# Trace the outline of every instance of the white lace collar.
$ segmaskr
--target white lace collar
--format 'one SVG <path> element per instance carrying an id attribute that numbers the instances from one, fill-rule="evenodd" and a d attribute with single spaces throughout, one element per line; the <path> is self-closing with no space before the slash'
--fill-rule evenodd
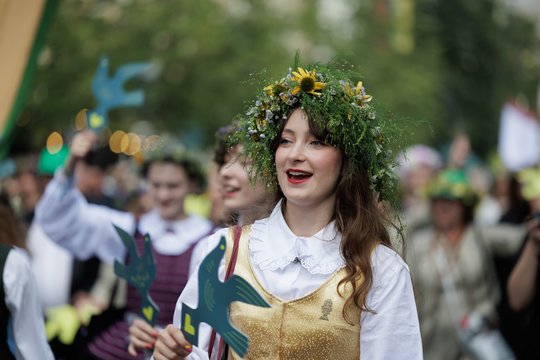
<path id="1" fill-rule="evenodd" d="M 262 270 L 273 270 L 282 269 L 298 259 L 303 267 L 312 274 L 330 274 L 345 266 L 340 250 L 341 236 L 336 230 L 333 221 L 313 236 L 309 237 L 303 237 L 297 236 L 291 231 L 284 218 L 281 209 L 282 199 L 276 206 L 269 217 L 255 222 L 252 226 L 249 238 L 249 249 L 254 264 Z"/>

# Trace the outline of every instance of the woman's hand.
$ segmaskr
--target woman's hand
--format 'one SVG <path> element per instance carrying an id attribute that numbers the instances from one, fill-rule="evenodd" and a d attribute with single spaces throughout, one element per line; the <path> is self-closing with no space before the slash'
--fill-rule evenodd
<path id="1" fill-rule="evenodd" d="M 191 353 L 192 349 L 191 344 L 187 342 L 179 328 L 171 324 L 159 333 L 157 341 L 154 347 L 154 353 L 153 355 L 155 360 L 177 360 L 184 359 Z"/>
<path id="2" fill-rule="evenodd" d="M 158 336 L 158 331 L 145 321 L 141 319 L 135 319 L 129 329 L 130 338 L 130 342 L 128 347 L 128 351 L 132 356 L 136 356 L 138 352 L 144 349 L 149 350 L 153 348 Z"/>
<path id="3" fill-rule="evenodd" d="M 65 171 L 66 175 L 70 176 L 72 175 L 77 161 L 85 156 L 90 151 L 97 140 L 97 136 L 94 131 L 89 130 L 85 130 L 76 134 L 73 139 L 70 148 L 70 154 L 66 163 L 65 167 Z"/>

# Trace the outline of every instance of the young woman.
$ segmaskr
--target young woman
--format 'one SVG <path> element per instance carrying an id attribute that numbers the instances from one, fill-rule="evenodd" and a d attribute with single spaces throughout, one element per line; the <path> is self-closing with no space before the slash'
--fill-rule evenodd
<path id="1" fill-rule="evenodd" d="M 219 139 L 215 154 L 214 160 L 218 166 L 218 175 L 223 204 L 231 217 L 228 222 L 230 224 L 234 223 L 239 225 L 250 224 L 256 220 L 267 216 L 271 210 L 272 207 L 270 195 L 263 182 L 259 181 L 254 183 L 250 183 L 248 172 L 251 162 L 243 153 L 244 148 L 241 144 L 232 146 L 228 145 L 229 138 L 238 130 L 237 126 L 233 124 L 219 130 Z"/>
<path id="2" fill-rule="evenodd" d="M 239 129 L 233 124 L 219 129 L 217 143 L 214 154 L 214 160 L 218 168 L 218 181 L 223 204 L 227 211 L 225 222 L 229 224 L 236 223 L 240 225 L 249 224 L 260 218 L 267 216 L 271 209 L 271 198 L 264 185 L 260 182 L 250 184 L 248 174 L 249 161 L 244 157 L 242 145 L 229 145 L 229 138 Z M 141 350 L 153 348 L 156 341 L 156 330 L 143 320 L 137 318 L 130 327 L 130 339 L 129 352 L 135 357 Z M 194 251 L 193 258 L 195 262 L 201 262 L 207 252 L 207 246 L 206 242 L 200 242 Z"/>
<path id="3" fill-rule="evenodd" d="M 197 164 L 182 153 L 166 152 L 156 154 L 146 163 L 143 172 L 149 183 L 149 189 L 155 209 L 137 219 L 133 214 L 114 210 L 103 206 L 88 204 L 82 195 L 75 187 L 72 176 L 75 163 L 86 155 L 96 141 L 96 136 L 92 131 L 78 133 L 73 139 L 70 156 L 63 172 L 58 172 L 48 187 L 38 206 L 36 216 L 48 236 L 80 258 L 86 258 L 94 254 L 110 264 L 116 259 L 122 263 L 127 260 L 127 250 L 114 228 L 113 224 L 134 235 L 139 252 L 143 251 L 144 243 L 142 235 L 147 233 L 151 236 L 156 265 L 156 278 L 149 292 L 160 309 L 157 325 L 166 325 L 174 311 L 176 301 L 196 263 L 192 259 L 192 253 L 199 240 L 205 238 L 212 232 L 213 226 L 208 220 L 195 216 L 186 214 L 184 210 L 184 199 L 203 179 Z M 89 345 L 91 356 L 101 359 L 134 359 L 128 352 L 129 324 L 139 311 L 140 298 L 135 288 L 128 285 L 127 308 L 123 318 L 95 337 Z"/>
<path id="4" fill-rule="evenodd" d="M 249 337 L 250 345 L 246 358 L 329 359 L 422 359 L 419 326 L 408 267 L 393 249 L 377 199 L 389 201 L 395 185 L 391 167 L 393 157 L 383 136 L 384 122 L 378 120 L 361 83 L 354 85 L 343 71 L 317 66 L 306 70 L 297 66 L 286 77 L 266 87 L 248 110 L 237 135 L 243 141 L 245 157 L 252 159 L 252 174 L 276 189 L 280 197 L 270 216 L 243 227 L 234 273 L 243 277 L 265 297 L 272 307 L 265 309 L 234 302 L 229 307 L 232 324 Z M 159 334 L 154 353 L 154 359 L 207 359 L 210 329 L 204 323 L 199 327 L 199 347 L 192 347 L 185 339 L 179 327 L 183 303 L 195 309 L 198 301 L 198 278 L 192 275 L 178 301 L 172 324 Z M 209 238 L 209 249 L 213 249 L 223 235 L 227 237 L 227 260 L 231 254 L 233 231 L 224 228 Z M 238 355 L 230 349 L 225 355 L 230 359 L 237 359 Z M 218 346 L 214 345 L 211 359 L 218 358 Z M 226 260 L 221 263 L 220 274 L 224 276 Z"/>

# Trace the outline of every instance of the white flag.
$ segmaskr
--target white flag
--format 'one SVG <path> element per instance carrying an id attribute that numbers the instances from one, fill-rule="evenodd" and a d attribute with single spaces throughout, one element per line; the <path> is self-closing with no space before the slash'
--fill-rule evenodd
<path id="1" fill-rule="evenodd" d="M 498 150 L 503 164 L 511 171 L 516 172 L 524 168 L 532 166 L 540 163 L 540 121 L 534 114 L 511 102 L 507 102 L 504 106 L 501 115 Z"/>

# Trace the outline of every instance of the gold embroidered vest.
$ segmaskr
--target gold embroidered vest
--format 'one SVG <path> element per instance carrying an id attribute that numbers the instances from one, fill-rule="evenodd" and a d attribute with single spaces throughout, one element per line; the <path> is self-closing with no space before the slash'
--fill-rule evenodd
<path id="1" fill-rule="evenodd" d="M 346 270 L 342 269 L 336 272 L 316 290 L 298 299 L 287 301 L 281 300 L 264 289 L 253 273 L 249 260 L 248 239 L 251 228 L 244 225 L 240 241 L 237 260 L 234 273 L 244 278 L 271 304 L 272 308 L 262 308 L 239 302 L 232 302 L 229 308 L 231 320 L 234 326 L 249 337 L 250 343 L 246 359 L 296 359 L 300 360 L 335 359 L 360 359 L 360 311 L 356 308 L 348 313 L 348 318 L 353 324 L 348 323 L 343 316 L 343 308 L 346 300 L 351 293 L 350 286 L 342 287 L 342 298 L 337 292 L 338 283 L 346 275 Z M 233 247 L 233 230 L 229 229 L 227 240 L 226 260 L 228 265 Z M 241 359 L 234 351 L 230 350 L 227 359 Z"/>

